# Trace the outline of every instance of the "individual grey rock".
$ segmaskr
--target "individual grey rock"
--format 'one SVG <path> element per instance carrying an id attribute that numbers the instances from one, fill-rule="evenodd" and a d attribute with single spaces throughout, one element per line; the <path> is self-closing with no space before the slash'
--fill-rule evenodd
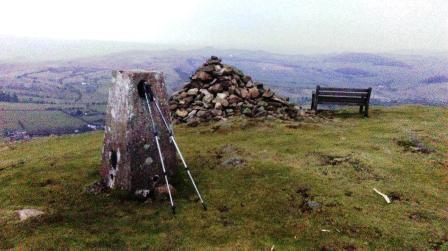
<path id="1" fill-rule="evenodd" d="M 200 123 L 198 119 L 194 118 L 190 119 L 188 119 L 187 122 L 187 126 L 191 127 L 195 127 L 199 125 L 199 123 Z"/>
<path id="2" fill-rule="evenodd" d="M 241 88 L 240 90 L 241 96 L 243 99 L 247 99 L 249 97 L 249 93 L 247 89 L 245 88 Z"/>
<path id="3" fill-rule="evenodd" d="M 268 103 L 264 101 L 262 101 L 262 100 L 258 102 L 259 107 L 260 106 L 267 107 L 268 105 Z"/>
<path id="4" fill-rule="evenodd" d="M 229 96 L 228 99 L 227 99 L 230 104 L 237 103 L 240 99 L 239 97 L 233 94 Z"/>
<path id="5" fill-rule="evenodd" d="M 32 208 L 26 208 L 28 209 L 24 209 L 18 210 L 16 211 L 18 215 L 20 221 L 24 221 L 30 218 L 36 217 L 44 214 L 44 212 L 40 210 Z"/>
<path id="6" fill-rule="evenodd" d="M 182 109 L 178 109 L 176 112 L 176 115 L 180 117 L 186 117 L 188 115 L 188 111 Z"/>
<path id="7" fill-rule="evenodd" d="M 249 96 L 253 99 L 258 98 L 259 94 L 259 91 L 257 87 L 253 87 L 249 89 Z"/>
<path id="8" fill-rule="evenodd" d="M 274 96 L 274 92 L 273 92 L 269 89 L 267 89 L 263 92 L 262 97 L 265 98 L 270 98 Z"/>
<path id="9" fill-rule="evenodd" d="M 313 210 L 315 210 L 321 208 L 321 204 L 315 201 L 307 201 L 306 203 L 309 208 Z"/>
<path id="10" fill-rule="evenodd" d="M 210 73 L 214 71 L 215 71 L 216 68 L 215 65 L 206 65 L 208 66 L 201 67 L 200 70 L 205 72 Z"/>
<path id="11" fill-rule="evenodd" d="M 225 115 L 228 117 L 236 115 L 235 114 L 235 112 L 231 109 L 226 109 L 225 111 Z"/>
<path id="12" fill-rule="evenodd" d="M 244 76 L 240 79 L 245 83 L 247 83 L 253 79 L 249 76 L 247 75 Z"/>
<path id="13" fill-rule="evenodd" d="M 179 99 L 182 99 L 188 96 L 187 92 L 181 92 L 179 95 Z"/>
<path id="14" fill-rule="evenodd" d="M 224 70 L 223 73 L 224 75 L 228 75 L 233 73 L 234 71 L 232 67 L 227 65 L 225 65 L 223 69 Z"/>
<path id="15" fill-rule="evenodd" d="M 247 107 L 243 109 L 242 114 L 247 115 L 252 115 L 252 112 L 250 108 Z"/>
<path id="16" fill-rule="evenodd" d="M 206 111 L 201 110 L 197 112 L 197 117 L 203 118 L 206 117 L 207 113 Z"/>
<path id="17" fill-rule="evenodd" d="M 223 107 L 228 107 L 229 103 L 227 100 L 228 99 L 223 99 L 222 98 L 221 103 Z"/>
<path id="18" fill-rule="evenodd" d="M 223 112 L 221 109 L 216 109 L 216 108 L 214 109 L 210 112 L 214 115 L 213 116 L 217 117 L 222 116 Z"/>
<path id="19" fill-rule="evenodd" d="M 222 91 L 223 91 L 223 89 L 222 85 L 218 84 L 215 84 L 209 88 L 209 91 L 212 93 L 218 93 Z"/>
<path id="20" fill-rule="evenodd" d="M 150 192 L 150 190 L 148 189 L 139 189 L 134 192 L 135 196 L 142 198 L 147 198 L 149 196 Z"/>
<path id="21" fill-rule="evenodd" d="M 196 114 L 197 112 L 196 108 L 195 110 L 192 110 L 188 115 L 189 118 L 193 118 Z"/>
<path id="22" fill-rule="evenodd" d="M 204 96 L 208 95 L 212 95 L 211 94 L 207 89 L 201 89 L 198 91 L 204 95 Z"/>
<path id="23" fill-rule="evenodd" d="M 168 188 L 167 188 L 166 184 L 162 184 L 164 185 L 160 185 L 155 188 L 155 195 L 160 198 L 169 196 Z M 170 184 L 169 186 L 171 194 L 174 196 L 177 192 L 175 188 Z"/>
<path id="24" fill-rule="evenodd" d="M 228 94 L 226 93 L 218 93 L 216 96 L 218 97 L 216 98 L 223 99 L 227 98 Z"/>
<path id="25" fill-rule="evenodd" d="M 97 195 L 105 191 L 109 190 L 109 187 L 101 180 L 99 180 L 86 187 L 86 193 L 94 195 Z"/>
<path id="26" fill-rule="evenodd" d="M 213 95 L 209 93 L 210 94 L 206 94 L 203 98 L 202 101 L 205 103 L 211 103 L 213 99 Z"/>
<path id="27" fill-rule="evenodd" d="M 244 160 L 239 156 L 233 156 L 235 157 L 231 157 L 222 161 L 221 165 L 227 167 L 235 167 L 243 164 L 244 162 Z"/>
<path id="28" fill-rule="evenodd" d="M 206 82 L 211 81 L 213 79 L 212 75 L 209 74 L 209 73 L 202 71 L 198 71 L 192 78 L 192 80 L 198 80 Z"/>
<path id="29" fill-rule="evenodd" d="M 188 95 L 193 96 L 197 94 L 199 90 L 196 88 L 192 88 L 194 89 L 189 89 L 187 92 Z"/>
<path id="30" fill-rule="evenodd" d="M 145 159 L 144 165 L 150 166 L 153 162 L 153 159 L 150 157 L 149 157 Z"/>
<path id="31" fill-rule="evenodd" d="M 184 98 L 183 101 L 184 104 L 190 104 L 193 100 L 194 98 L 191 96 Z"/>

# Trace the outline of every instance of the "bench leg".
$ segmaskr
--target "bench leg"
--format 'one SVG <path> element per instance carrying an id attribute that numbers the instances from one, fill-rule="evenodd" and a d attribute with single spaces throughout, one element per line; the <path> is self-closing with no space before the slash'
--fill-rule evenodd
<path id="1" fill-rule="evenodd" d="M 315 102 L 315 94 L 312 94 L 311 109 L 314 110 Z"/>
<path id="2" fill-rule="evenodd" d="M 364 113 L 364 116 L 367 117 L 368 117 L 369 104 L 368 106 L 368 104 L 366 105 L 364 111 L 365 109 Z"/>
<path id="3" fill-rule="evenodd" d="M 362 104 L 359 108 L 359 113 L 363 113 L 363 107 Z"/>

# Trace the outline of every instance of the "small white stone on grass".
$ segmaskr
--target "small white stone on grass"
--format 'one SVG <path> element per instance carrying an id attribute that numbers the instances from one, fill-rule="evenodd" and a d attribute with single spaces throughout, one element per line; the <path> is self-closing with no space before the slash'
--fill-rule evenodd
<path id="1" fill-rule="evenodd" d="M 36 209 L 35 209 L 29 208 L 31 209 L 26 209 L 18 210 L 17 213 L 19 217 L 20 221 L 23 221 L 29 218 L 36 217 L 44 214 L 44 212 L 40 210 Z"/>

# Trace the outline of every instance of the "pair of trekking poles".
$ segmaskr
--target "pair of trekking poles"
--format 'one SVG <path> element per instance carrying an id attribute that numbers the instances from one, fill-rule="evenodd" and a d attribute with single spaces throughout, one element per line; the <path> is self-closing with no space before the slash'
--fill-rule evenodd
<path id="1" fill-rule="evenodd" d="M 161 151 L 159 134 L 154 121 L 154 117 L 152 111 L 151 104 L 154 103 L 157 111 L 159 113 L 165 127 L 169 134 L 170 143 L 173 144 L 180 158 L 192 184 L 199 199 L 204 209 L 204 210 L 208 210 L 205 204 L 194 180 L 182 154 L 175 139 L 173 131 L 171 125 L 169 125 L 160 107 L 158 99 L 154 96 L 152 91 L 150 87 L 145 82 L 144 87 L 146 103 L 148 107 L 151 123 L 151 127 L 153 135 L 154 136 L 158 152 L 166 185 L 169 197 L 170 204 L 173 214 L 175 214 L 175 206 L 172 195 L 165 166 L 162 151 Z"/>

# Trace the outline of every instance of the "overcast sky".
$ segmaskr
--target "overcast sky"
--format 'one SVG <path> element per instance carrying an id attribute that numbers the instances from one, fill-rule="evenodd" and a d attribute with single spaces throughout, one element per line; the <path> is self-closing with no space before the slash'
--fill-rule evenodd
<path id="1" fill-rule="evenodd" d="M 286 53 L 305 53 L 351 51 L 373 51 L 415 50 L 448 51 L 448 0 L 247 0 L 161 0 L 157 1 L 143 0 L 107 0 L 78 0 L 74 1 L 56 0 L 7 0 L 2 2 L 0 13 L 0 35 L 64 39 L 76 39 L 130 41 L 198 46 L 211 46 L 222 48 L 258 49 Z"/>

